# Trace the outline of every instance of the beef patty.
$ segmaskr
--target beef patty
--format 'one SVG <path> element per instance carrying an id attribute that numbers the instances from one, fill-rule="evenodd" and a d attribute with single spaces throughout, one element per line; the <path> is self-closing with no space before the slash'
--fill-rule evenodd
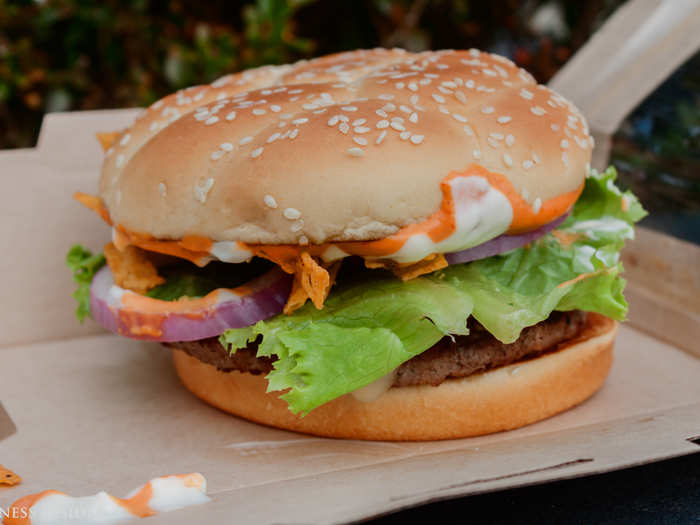
<path id="1" fill-rule="evenodd" d="M 400 365 L 397 371 L 393 386 L 398 387 L 428 384 L 435 386 L 450 378 L 460 378 L 536 356 L 546 352 L 556 350 L 559 344 L 575 337 L 579 333 L 586 321 L 586 313 L 579 311 L 555 312 L 546 320 L 523 330 L 519 338 L 514 343 L 504 344 L 496 339 L 471 317 L 467 321 L 470 332 L 467 336 L 444 337 L 429 349 Z M 275 357 L 256 357 L 259 339 L 231 354 L 224 348 L 216 337 L 196 341 L 167 343 L 166 346 L 184 351 L 190 355 L 225 372 L 234 371 L 256 374 L 266 374 L 272 370 Z"/>

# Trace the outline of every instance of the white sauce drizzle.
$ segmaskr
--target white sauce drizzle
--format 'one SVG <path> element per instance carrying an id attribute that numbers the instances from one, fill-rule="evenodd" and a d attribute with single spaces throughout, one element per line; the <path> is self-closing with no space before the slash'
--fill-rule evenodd
<path id="1" fill-rule="evenodd" d="M 138 517 L 107 492 L 102 491 L 94 495 L 83 497 L 74 497 L 60 493 L 52 493 L 40 498 L 29 509 L 32 525 L 82 524 L 87 525 L 98 524 L 102 525 L 126 521 Z M 211 501 L 206 494 L 206 479 L 200 474 L 195 473 L 182 476 L 166 476 L 154 479 L 149 482 L 153 493 L 148 501 L 148 506 L 157 513 L 170 511 Z M 127 495 L 127 499 L 137 494 L 145 486 L 141 486 Z"/>
<path id="2" fill-rule="evenodd" d="M 394 381 L 396 373 L 396 369 L 388 374 L 352 392 L 351 395 L 360 402 L 371 402 L 377 400 L 386 392 L 390 389 Z"/>

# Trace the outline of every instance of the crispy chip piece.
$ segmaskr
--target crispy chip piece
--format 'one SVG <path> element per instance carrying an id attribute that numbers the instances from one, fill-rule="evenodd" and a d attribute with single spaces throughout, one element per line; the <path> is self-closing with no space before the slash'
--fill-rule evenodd
<path id="1" fill-rule="evenodd" d="M 283 310 L 285 314 L 289 314 L 304 305 L 307 299 L 311 299 L 314 305 L 318 309 L 322 309 L 325 301 L 335 280 L 341 261 L 337 261 L 326 268 L 321 265 L 307 252 L 303 252 L 296 262 L 295 275 L 291 293 Z"/>
<path id="2" fill-rule="evenodd" d="M 22 483 L 22 478 L 18 475 L 0 464 L 0 485 L 13 486 Z"/>
<path id="3" fill-rule="evenodd" d="M 108 265 L 113 274 L 115 283 L 120 287 L 131 290 L 140 294 L 144 294 L 150 289 L 165 282 L 165 279 L 159 275 L 155 266 L 151 260 L 147 257 L 147 252 L 132 245 L 127 246 L 121 251 L 116 248 L 112 242 L 105 246 L 104 253 Z"/>
<path id="4" fill-rule="evenodd" d="M 559 242 L 565 249 L 571 246 L 575 242 L 581 238 L 582 234 L 566 232 L 559 230 L 553 230 L 551 233 Z"/>
<path id="5" fill-rule="evenodd" d="M 97 132 L 96 136 L 101 145 L 103 151 L 107 151 L 112 145 L 115 141 L 120 132 Z"/>
<path id="6" fill-rule="evenodd" d="M 109 213 L 100 197 L 82 192 L 75 192 L 72 197 L 84 206 L 98 214 L 105 222 L 111 225 L 112 223 Z"/>
<path id="7" fill-rule="evenodd" d="M 376 260 L 372 261 L 366 260 L 365 265 L 369 268 L 385 268 L 390 270 L 403 281 L 407 281 L 428 273 L 447 267 L 448 264 L 443 254 L 432 254 L 415 263 L 407 264 L 400 264 L 390 261 L 380 261 Z"/>

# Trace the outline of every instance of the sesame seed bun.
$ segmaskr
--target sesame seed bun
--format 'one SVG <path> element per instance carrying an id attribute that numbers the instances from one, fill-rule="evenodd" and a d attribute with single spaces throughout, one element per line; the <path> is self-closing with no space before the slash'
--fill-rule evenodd
<path id="1" fill-rule="evenodd" d="M 572 204 L 584 179 L 593 144 L 585 122 L 576 108 L 505 58 L 474 50 L 410 53 L 400 50 L 375 49 L 347 52 L 285 66 L 265 67 L 225 76 L 209 85 L 191 87 L 157 101 L 117 138 L 105 157 L 99 191 L 115 224 L 161 239 L 180 239 L 187 235 L 205 236 L 213 240 L 271 244 L 381 239 L 410 224 L 423 221 L 441 207 L 440 182 L 451 173 L 464 171 L 475 165 L 506 178 L 512 194 L 529 208 L 528 230 L 552 220 L 551 202 L 565 194 L 573 197 L 556 201 L 561 214 Z"/>
<path id="2" fill-rule="evenodd" d="M 613 345 L 618 325 L 614 320 L 589 312 L 584 330 L 574 339 L 559 345 L 557 350 L 529 360 L 460 379 L 448 380 L 436 387 L 428 385 L 392 388 L 373 402 L 360 402 L 350 395 L 343 396 L 316 409 L 303 418 L 292 414 L 284 401 L 278 398 L 279 393 L 266 393 L 267 382 L 264 377 L 237 372 L 223 372 L 179 350 L 172 350 L 177 373 L 186 387 L 204 401 L 234 415 L 274 427 L 327 437 L 394 441 L 450 439 L 480 435 L 517 428 L 544 419 L 581 403 L 601 387 L 611 367 Z"/>

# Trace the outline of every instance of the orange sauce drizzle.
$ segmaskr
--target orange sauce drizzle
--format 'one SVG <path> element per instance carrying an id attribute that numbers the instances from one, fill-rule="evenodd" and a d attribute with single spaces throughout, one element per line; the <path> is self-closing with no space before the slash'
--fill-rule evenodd
<path id="1" fill-rule="evenodd" d="M 502 193 L 512 205 L 513 217 L 507 233 L 514 234 L 530 231 L 563 215 L 574 203 L 583 189 L 583 183 L 579 188 L 543 202 L 536 214 L 532 207 L 515 189 L 510 181 L 502 174 L 490 171 L 478 164 L 473 164 L 464 170 L 450 172 L 440 184 L 442 199 L 440 208 L 423 221 L 403 227 L 396 233 L 379 240 L 338 242 L 304 246 L 287 244 L 273 245 L 238 243 L 239 247 L 249 250 L 252 254 L 276 262 L 286 273 L 296 273 L 301 256 L 305 252 L 314 257 L 321 257 L 329 246 L 335 245 L 347 254 L 368 257 L 388 257 L 400 250 L 413 235 L 425 234 L 435 243 L 442 241 L 456 231 L 455 205 L 450 184 L 453 179 L 460 177 L 479 176 L 487 180 L 491 187 Z M 209 261 L 213 241 L 207 237 L 190 235 L 178 240 L 159 240 L 150 235 L 128 231 L 123 225 L 116 225 L 114 243 L 119 248 L 132 244 L 146 250 L 170 255 L 188 260 L 202 267 Z M 112 224 L 108 211 L 99 197 L 77 192 L 74 198 L 100 215 L 107 223 Z"/>

